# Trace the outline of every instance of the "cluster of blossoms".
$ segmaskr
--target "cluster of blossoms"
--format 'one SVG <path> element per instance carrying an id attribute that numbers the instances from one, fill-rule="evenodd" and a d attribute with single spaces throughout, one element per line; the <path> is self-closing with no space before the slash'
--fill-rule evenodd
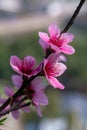
<path id="1" fill-rule="evenodd" d="M 16 92 L 14 92 L 11 88 L 7 87 L 5 89 L 5 93 L 9 98 L 7 102 L 5 101 L 8 99 L 0 99 L 0 104 L 2 105 L 7 103 L 6 107 L 5 105 L 4 105 L 4 109 L 2 110 L 0 115 L 4 115 L 10 112 L 12 113 L 13 117 L 17 119 L 18 118 L 20 114 L 20 110 L 28 112 L 30 112 L 30 106 L 33 105 L 36 109 L 37 112 L 39 116 L 43 116 L 42 115 L 40 107 L 43 105 L 47 105 L 48 103 L 48 99 L 44 92 L 45 88 L 44 84 L 43 86 L 42 77 L 44 76 L 48 80 L 49 84 L 55 88 L 64 89 L 64 86 L 58 81 L 57 77 L 61 76 L 65 71 L 67 68 L 64 62 L 66 62 L 66 58 L 65 58 L 64 54 L 72 55 L 75 51 L 73 47 L 68 44 L 71 43 L 73 41 L 74 37 L 72 34 L 68 33 L 61 33 L 59 28 L 58 28 L 56 24 L 51 24 L 48 29 L 49 33 L 49 37 L 48 34 L 43 32 L 39 32 L 39 42 L 43 49 L 45 53 L 45 55 L 43 60 L 37 67 L 35 58 L 31 56 L 27 56 L 22 59 L 23 60 L 20 59 L 16 56 L 11 56 L 10 60 L 10 64 L 12 68 L 17 74 L 12 76 L 12 81 L 16 89 Z"/>

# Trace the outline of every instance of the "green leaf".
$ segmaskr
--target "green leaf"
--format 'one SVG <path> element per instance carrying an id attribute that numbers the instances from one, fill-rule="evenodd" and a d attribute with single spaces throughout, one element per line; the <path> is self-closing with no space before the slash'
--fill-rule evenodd
<path id="1" fill-rule="evenodd" d="M 4 118 L 0 120 L 0 125 L 3 125 L 3 122 L 8 118 Z"/>

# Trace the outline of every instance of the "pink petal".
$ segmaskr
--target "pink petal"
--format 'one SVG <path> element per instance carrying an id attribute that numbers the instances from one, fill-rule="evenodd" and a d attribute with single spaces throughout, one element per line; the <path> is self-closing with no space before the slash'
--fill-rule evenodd
<path id="1" fill-rule="evenodd" d="M 11 78 L 13 83 L 17 89 L 21 87 L 23 81 L 21 76 L 17 75 L 13 75 Z"/>
<path id="2" fill-rule="evenodd" d="M 46 65 L 47 65 L 48 61 L 49 60 L 45 58 L 44 61 L 44 69 Z"/>
<path id="3" fill-rule="evenodd" d="M 26 56 L 25 58 L 24 56 L 23 65 L 26 70 L 30 69 L 31 70 L 34 66 L 36 63 L 36 61 L 34 57 L 30 56 Z"/>
<path id="4" fill-rule="evenodd" d="M 51 43 L 50 42 L 51 49 L 55 51 L 54 52 L 60 53 L 61 51 L 59 47 Z"/>
<path id="5" fill-rule="evenodd" d="M 5 90 L 5 94 L 9 97 L 11 97 L 14 93 L 14 92 L 11 88 L 7 86 L 6 88 L 5 86 L 4 92 Z"/>
<path id="6" fill-rule="evenodd" d="M 37 73 L 41 72 L 43 66 L 43 62 L 41 62 L 37 67 L 35 70 Z"/>
<path id="7" fill-rule="evenodd" d="M 72 46 L 68 45 L 63 45 L 61 48 L 62 52 L 66 54 L 70 55 L 75 53 L 75 50 Z"/>
<path id="8" fill-rule="evenodd" d="M 49 44 L 41 39 L 39 39 L 39 42 L 42 47 L 44 50 L 45 51 L 49 48 Z"/>
<path id="9" fill-rule="evenodd" d="M 47 33 L 41 32 L 39 32 L 39 36 L 44 42 L 49 43 L 50 39 Z"/>
<path id="10" fill-rule="evenodd" d="M 62 63 L 55 63 L 52 71 L 53 75 L 52 76 L 56 77 L 62 75 L 67 68 L 66 65 L 65 65 Z M 51 72 L 50 71 L 50 73 L 51 73 Z"/>
<path id="11" fill-rule="evenodd" d="M 17 119 L 20 117 L 20 112 L 16 110 L 17 111 L 14 111 L 11 113 L 14 118 Z"/>
<path id="12" fill-rule="evenodd" d="M 46 87 L 44 86 L 41 78 L 39 77 L 38 77 L 34 79 L 31 84 L 32 89 L 37 92 L 40 91 Z"/>
<path id="13" fill-rule="evenodd" d="M 61 33 L 60 39 L 59 39 L 61 43 L 62 41 L 62 44 L 67 44 L 72 42 L 74 38 L 74 35 L 70 33 L 63 33 L 62 35 Z"/>
<path id="14" fill-rule="evenodd" d="M 35 106 L 37 114 L 41 117 L 42 117 L 41 109 L 40 106 Z"/>
<path id="15" fill-rule="evenodd" d="M 51 65 L 55 63 L 56 62 L 58 62 L 59 54 L 60 53 L 53 53 L 46 59 L 48 60 L 47 64 Z"/>
<path id="16" fill-rule="evenodd" d="M 58 60 L 60 62 L 66 62 L 67 60 L 65 56 L 61 54 L 60 53 Z"/>
<path id="17" fill-rule="evenodd" d="M 48 99 L 46 95 L 41 92 L 37 92 L 39 93 L 35 93 L 33 98 L 33 102 L 37 105 L 47 105 L 48 103 Z"/>
<path id="18" fill-rule="evenodd" d="M 1 94 L 0 96 L 0 105 L 4 103 L 7 99 L 2 99 Z"/>
<path id="19" fill-rule="evenodd" d="M 21 60 L 16 56 L 11 56 L 10 60 L 10 64 L 14 71 L 15 71 L 20 74 L 21 74 L 21 70 L 20 72 L 22 65 L 21 67 L 22 63 Z"/>
<path id="20" fill-rule="evenodd" d="M 37 70 L 32 71 L 34 70 L 32 70 L 30 74 L 23 74 L 29 78 L 32 76 L 37 74 L 38 73 Z"/>
<path id="21" fill-rule="evenodd" d="M 53 86 L 55 88 L 64 89 L 64 86 L 55 78 L 51 76 L 50 76 L 48 77 L 47 77 L 49 84 Z"/>
<path id="22" fill-rule="evenodd" d="M 28 107 L 24 107 L 20 109 L 24 112 L 30 112 L 30 108 Z"/>
<path id="23" fill-rule="evenodd" d="M 60 33 L 60 30 L 56 24 L 52 24 L 49 26 L 49 30 L 48 28 L 50 35 L 51 39 L 55 39 L 55 38 L 59 37 Z"/>

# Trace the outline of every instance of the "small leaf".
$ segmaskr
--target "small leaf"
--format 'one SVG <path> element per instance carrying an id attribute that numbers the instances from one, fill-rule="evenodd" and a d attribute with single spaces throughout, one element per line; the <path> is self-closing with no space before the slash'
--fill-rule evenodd
<path id="1" fill-rule="evenodd" d="M 3 122 L 8 118 L 4 118 L 0 120 L 0 125 L 3 125 Z"/>

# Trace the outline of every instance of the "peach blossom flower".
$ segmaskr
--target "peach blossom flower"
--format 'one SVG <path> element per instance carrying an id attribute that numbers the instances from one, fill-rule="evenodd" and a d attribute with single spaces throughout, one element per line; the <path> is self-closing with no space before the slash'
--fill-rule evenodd
<path id="1" fill-rule="evenodd" d="M 43 32 L 39 32 L 39 36 L 40 38 L 39 42 L 45 51 L 49 48 L 51 48 L 51 49 L 55 51 L 53 52 L 57 52 L 61 53 L 61 52 L 69 55 L 73 54 L 75 52 L 74 48 L 70 45 L 68 44 L 72 42 L 74 38 L 73 34 L 69 33 L 62 33 L 61 35 L 59 27 L 55 24 L 51 24 L 48 29 L 50 36 L 48 36 L 48 34 Z"/>
<path id="2" fill-rule="evenodd" d="M 60 61 L 60 57 L 58 53 L 54 53 L 52 54 L 46 59 L 44 59 L 44 69 L 43 67 L 44 73 L 49 83 L 50 84 L 55 88 L 65 89 L 64 88 L 64 86 L 55 78 L 63 74 L 66 69 L 66 66 L 62 63 Z"/>

